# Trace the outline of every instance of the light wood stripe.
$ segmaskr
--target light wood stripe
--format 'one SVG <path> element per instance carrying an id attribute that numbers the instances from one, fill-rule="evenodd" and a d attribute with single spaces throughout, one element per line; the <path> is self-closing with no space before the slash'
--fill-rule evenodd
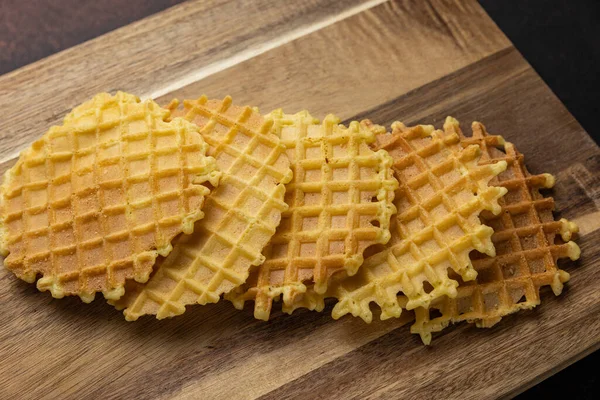
<path id="1" fill-rule="evenodd" d="M 229 68 L 281 46 L 348 18 L 388 1 L 389 0 L 370 0 L 343 11 L 338 14 L 334 14 L 320 21 L 301 26 L 291 30 L 282 35 L 263 42 L 234 54 L 229 57 L 195 70 L 191 71 L 179 79 L 169 83 L 153 92 L 146 94 L 140 94 L 141 97 L 154 99 L 163 96 L 169 96 L 175 91 L 202 80 L 207 77 Z"/>
<path id="2" fill-rule="evenodd" d="M 475 2 L 465 2 L 463 7 L 455 7 L 450 2 L 433 0 L 425 7 L 416 7 L 414 1 L 387 2 L 284 45 L 159 98 L 159 103 L 168 103 L 173 97 L 194 98 L 203 93 L 213 97 L 221 97 L 224 90 L 240 103 L 256 105 L 265 112 L 281 107 L 290 114 L 306 108 L 319 119 L 329 112 L 345 118 L 367 109 L 372 105 L 386 102 L 510 46 L 510 43 Z M 424 29 L 428 35 L 421 34 Z"/>
<path id="3" fill-rule="evenodd" d="M 272 2 L 268 0 L 241 2 L 210 0 L 195 0 L 186 2 L 29 65 L 0 77 L 0 108 L 4 115 L 0 122 L 0 162 L 13 158 L 34 138 L 42 134 L 50 125 L 58 123 L 67 111 L 98 92 L 123 90 L 142 95 L 161 92 L 164 88 L 209 65 L 215 65 L 250 49 L 257 48 L 294 32 L 308 32 L 311 25 L 337 20 L 352 10 L 359 12 L 364 5 L 360 0 L 309 0 Z"/>

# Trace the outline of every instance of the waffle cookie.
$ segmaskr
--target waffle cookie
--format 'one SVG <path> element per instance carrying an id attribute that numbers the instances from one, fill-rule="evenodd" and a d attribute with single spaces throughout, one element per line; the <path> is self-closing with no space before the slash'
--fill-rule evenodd
<path id="1" fill-rule="evenodd" d="M 286 202 L 290 207 L 282 216 L 281 224 L 263 253 L 267 259 L 254 272 L 248 283 L 225 296 L 241 309 L 245 300 L 255 299 L 255 318 L 268 320 L 273 299 L 282 295 L 284 304 L 289 305 L 294 303 L 296 297 L 306 291 L 305 282 L 311 282 L 316 293 L 324 293 L 327 289 L 327 282 L 332 275 L 341 272 L 354 276 L 363 261 L 363 253 L 369 246 L 387 243 L 390 237 L 389 227 L 391 215 L 396 211 L 393 204 L 394 192 L 398 185 L 391 168 L 392 158 L 384 151 L 372 151 L 368 145 L 375 142 L 375 132 L 385 133 L 384 127 L 371 126 L 370 128 L 355 121 L 345 127 L 336 116 L 328 115 L 321 123 L 305 111 L 292 115 L 286 115 L 279 109 L 267 116 L 274 121 L 274 131 L 283 139 L 294 173 L 294 178 L 286 187 Z"/>
<path id="2" fill-rule="evenodd" d="M 549 174 L 531 175 L 525 166 L 523 156 L 511 143 L 505 142 L 501 136 L 489 135 L 482 124 L 475 122 L 472 127 L 473 137 L 461 137 L 464 146 L 472 144 L 478 145 L 482 151 L 480 165 L 489 165 L 502 160 L 508 164 L 508 169 L 489 182 L 494 186 L 507 188 L 508 194 L 499 200 L 502 212 L 496 216 L 488 212 L 483 212 L 480 217 L 483 223 L 495 229 L 492 239 L 496 249 L 496 257 L 475 252 L 471 254 L 471 259 L 478 274 L 476 280 L 459 284 L 455 298 L 442 297 L 433 302 L 428 309 L 419 307 L 415 310 L 416 322 L 411 328 L 411 332 L 420 334 L 425 344 L 431 341 L 431 333 L 440 331 L 450 323 L 465 321 L 475 322 L 478 327 L 490 327 L 497 323 L 502 317 L 522 309 L 531 309 L 540 303 L 540 287 L 550 286 L 556 296 L 563 291 L 563 283 L 569 279 L 569 274 L 557 267 L 557 260 L 561 258 L 579 259 L 580 249 L 570 238 L 577 231 L 576 225 L 564 219 L 555 222 L 553 215 L 554 203 L 552 197 L 543 197 L 538 190 L 554 186 L 554 178 Z"/>
<path id="3" fill-rule="evenodd" d="M 196 224 L 193 234 L 181 236 L 176 242 L 172 253 L 157 263 L 154 274 L 146 284 L 129 286 L 124 297 L 113 304 L 119 308 L 126 308 L 124 312 L 127 320 L 134 320 L 145 314 L 154 314 L 160 319 L 183 314 L 186 305 L 218 302 L 220 295 L 246 282 L 251 265 L 260 265 L 264 260 L 262 250 L 271 238 L 280 222 L 282 212 L 287 209 L 284 199 L 285 189 L 284 184 L 290 181 L 292 174 L 284 146 L 278 137 L 271 132 L 272 121 L 266 120 L 254 109 L 232 105 L 230 96 L 221 101 L 208 99 L 203 96 L 197 100 L 184 102 L 183 110 L 175 110 L 173 115 L 180 115 L 199 126 L 201 134 L 210 147 L 209 154 L 215 158 L 222 175 L 220 184 L 207 198 L 203 210 L 207 216 Z M 177 107 L 176 101 L 171 107 Z"/>
<path id="4" fill-rule="evenodd" d="M 194 222 L 203 217 L 201 207 L 209 190 L 204 183 L 217 184 L 219 176 L 214 159 L 205 155 L 208 147 L 199 134 L 196 126 L 180 118 L 167 122 L 169 111 L 150 101 L 141 102 L 133 95 L 119 92 L 114 97 L 104 92 L 76 108 L 65 117 L 63 125 L 53 127 L 21 154 L 16 164 L 6 172 L 0 191 L 0 250 L 5 257 L 4 266 L 25 281 L 34 282 L 38 275 L 43 275 L 36 284 L 39 290 L 49 290 L 57 299 L 67 295 L 79 295 L 84 302 L 92 302 L 96 292 L 103 292 L 107 299 L 117 299 L 123 294 L 125 281 L 130 278 L 142 283 L 148 279 L 157 255 L 169 255 L 172 239 L 181 232 L 192 233 Z"/>
<path id="5" fill-rule="evenodd" d="M 397 122 L 392 125 L 392 135 L 378 135 L 378 147 L 387 150 L 394 159 L 394 170 L 400 185 L 394 201 L 398 211 L 392 226 L 392 238 L 389 244 L 367 258 L 357 274 L 332 284 L 328 296 L 339 299 L 332 312 L 334 319 L 350 313 L 370 322 L 373 316 L 369 306 L 372 301 L 382 307 L 381 319 L 399 316 L 403 308 L 427 307 L 431 302 L 442 296 L 456 297 L 458 282 L 447 275 L 451 270 L 464 280 L 473 280 L 477 274 L 468 258 L 472 249 L 493 256 L 494 248 L 491 242 L 492 229 L 482 224 L 478 216 L 485 209 L 497 214 L 500 210 L 498 199 L 508 191 L 504 188 L 489 187 L 487 182 L 506 169 L 506 161 L 479 166 L 477 162 L 481 152 L 478 146 L 470 146 L 463 150 L 460 141 L 458 122 L 449 116 L 444 125 L 444 131 L 436 130 L 431 126 L 419 126 L 408 128 Z M 400 304 L 397 296 L 401 291 L 406 297 L 406 304 Z M 319 307 L 323 305 L 313 301 L 312 306 Z"/>

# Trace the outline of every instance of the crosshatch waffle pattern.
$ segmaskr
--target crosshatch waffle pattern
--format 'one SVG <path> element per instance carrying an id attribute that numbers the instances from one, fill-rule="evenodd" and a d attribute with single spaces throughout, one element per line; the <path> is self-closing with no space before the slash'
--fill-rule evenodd
<path id="1" fill-rule="evenodd" d="M 63 126 L 52 127 L 43 137 L 22 153 L 16 165 L 7 172 L 1 190 L 2 242 L 1 249 L 6 258 L 3 264 L 22 279 L 32 283 L 41 274 L 37 284 L 39 290 L 49 290 L 56 298 L 77 294 L 86 302 L 93 300 L 96 292 L 102 291 L 107 299 L 117 299 L 123 294 L 125 279 L 146 282 L 158 254 L 165 256 L 171 251 L 171 240 L 181 232 L 191 233 L 194 222 L 204 216 L 200 209 L 209 190 L 202 183 L 218 184 L 215 159 L 205 156 L 208 148 L 194 125 L 182 119 L 166 122 L 169 112 L 151 101 L 142 102 L 135 96 L 120 92 L 113 96 L 103 92 L 66 115 Z"/>
<path id="2" fill-rule="evenodd" d="M 197 100 L 184 102 L 184 110 L 173 111 L 200 126 L 200 132 L 210 147 L 209 154 L 215 158 L 222 175 L 219 186 L 213 190 L 207 198 L 204 206 L 205 218 L 195 224 L 194 234 L 181 236 L 177 241 L 171 254 L 159 262 L 152 277 L 146 284 L 128 288 L 124 297 L 114 304 L 119 308 L 127 307 L 124 313 L 127 320 L 134 320 L 145 314 L 154 314 L 160 319 L 183 314 L 186 305 L 218 302 L 221 294 L 228 292 L 246 281 L 251 266 L 261 264 L 264 260 L 262 250 L 271 238 L 280 222 L 282 212 L 288 208 L 284 200 L 285 189 L 284 184 L 291 180 L 292 174 L 284 146 L 276 135 L 270 132 L 272 121 L 266 121 L 257 111 L 247 107 L 234 106 L 230 97 L 226 97 L 223 101 L 209 100 L 204 96 Z M 176 101 L 171 107 L 177 107 Z"/>
<path id="3" fill-rule="evenodd" d="M 481 221 L 495 230 L 492 239 L 496 249 L 495 258 L 473 251 L 471 258 L 478 275 L 476 280 L 459 284 L 456 298 L 443 297 L 432 303 L 429 309 L 419 308 L 415 309 L 416 321 L 411 328 L 411 332 L 420 334 L 425 343 L 431 342 L 431 333 L 441 331 L 449 324 L 464 321 L 474 322 L 480 327 L 491 327 L 503 317 L 522 309 L 530 309 L 540 304 L 540 287 L 550 286 L 555 295 L 560 295 L 563 289 L 563 283 L 569 279 L 569 274 L 557 267 L 557 259 L 569 257 L 572 261 L 579 258 L 580 249 L 571 239 L 572 234 L 577 232 L 577 226 L 564 219 L 555 222 L 553 215 L 554 199 L 540 194 L 539 189 L 550 188 L 554 185 L 554 179 L 550 174 L 531 175 L 524 164 L 524 158 L 511 143 L 505 142 L 501 136 L 489 135 L 481 123 L 473 123 L 473 137 L 461 137 L 463 145 L 477 144 L 482 150 L 481 166 L 503 160 L 507 162 L 508 169 L 489 182 L 495 186 L 507 188 L 508 192 L 499 202 L 503 212 L 496 216 L 487 212 L 481 214 Z"/>
<path id="4" fill-rule="evenodd" d="M 279 109 L 266 116 L 274 121 L 274 131 L 281 137 L 292 165 L 294 177 L 286 187 L 286 202 L 290 207 L 282 216 L 282 222 L 264 252 L 266 261 L 254 271 L 249 283 L 225 296 L 241 309 L 245 300 L 255 299 L 255 318 L 268 320 L 273 300 L 283 295 L 284 304 L 292 305 L 296 297 L 306 291 L 305 282 L 314 283 L 313 289 L 321 294 L 326 291 L 329 278 L 334 274 L 344 272 L 353 276 L 363 262 L 363 253 L 369 246 L 387 243 L 390 237 L 389 228 L 391 215 L 396 212 L 393 204 L 394 192 L 398 185 L 391 168 L 392 160 L 386 151 L 373 151 L 368 144 L 375 142 L 375 131 L 385 132 L 385 128 L 374 126 L 368 127 L 355 121 L 346 126 L 340 124 L 340 119 L 330 114 L 321 122 L 305 111 L 292 115 L 285 114 Z"/>
<path id="5" fill-rule="evenodd" d="M 494 248 L 491 241 L 492 229 L 482 224 L 478 217 L 482 210 L 488 210 L 496 214 L 501 210 L 497 200 L 506 193 L 506 188 L 488 187 L 488 181 L 506 169 L 506 161 L 477 166 L 481 150 L 476 146 L 470 146 L 463 150 L 460 144 L 458 121 L 448 116 L 443 131 L 436 130 L 431 126 L 417 126 L 409 129 L 399 122 L 392 124 L 392 135 L 378 135 L 378 147 L 387 150 L 394 159 L 394 170 L 400 186 L 396 194 L 395 203 L 398 210 L 393 227 L 391 243 L 379 252 L 367 258 L 357 274 L 331 285 L 332 291 L 327 295 L 339 299 L 332 313 L 336 319 L 348 313 L 359 316 L 369 323 L 373 319 L 369 306 L 371 302 L 377 303 L 382 309 L 381 319 L 399 317 L 403 308 L 410 309 L 428 306 L 430 302 L 444 295 L 456 297 L 458 282 L 448 276 L 448 271 L 453 271 L 465 280 L 473 280 L 477 274 L 469 259 L 469 254 L 473 249 L 494 256 Z M 402 306 L 397 296 L 401 291 L 407 298 L 406 304 Z"/>

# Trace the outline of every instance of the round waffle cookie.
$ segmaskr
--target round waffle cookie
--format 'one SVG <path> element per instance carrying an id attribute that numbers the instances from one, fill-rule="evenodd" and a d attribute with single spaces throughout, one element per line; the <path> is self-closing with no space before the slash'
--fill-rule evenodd
<path id="1" fill-rule="evenodd" d="M 125 280 L 147 281 L 158 253 L 165 256 L 172 250 L 171 240 L 181 232 L 192 233 L 194 222 L 203 216 L 201 207 L 209 190 L 203 183 L 217 184 L 219 176 L 214 159 L 205 155 L 208 147 L 199 134 L 196 126 L 180 118 L 166 122 L 169 112 L 151 101 L 142 102 L 134 95 L 118 92 L 114 97 L 104 92 L 76 108 L 65 117 L 63 125 L 53 127 L 21 154 L 16 164 L 6 172 L 0 191 L 0 249 L 5 258 L 4 265 L 21 279 L 32 282 L 41 274 L 37 284 L 39 290 L 49 290 L 57 299 L 66 295 L 79 295 L 84 302 L 92 301 L 96 292 L 103 292 L 107 299 L 118 299 L 123 293 Z"/>
<path id="2" fill-rule="evenodd" d="M 348 127 L 341 125 L 339 118 L 329 114 L 321 123 L 305 111 L 292 115 L 286 115 L 280 110 L 275 110 L 267 117 L 274 121 L 274 130 L 281 138 L 287 149 L 294 173 L 294 178 L 286 187 L 286 203 L 291 207 L 283 214 L 281 224 L 263 253 L 267 259 L 253 273 L 247 284 L 226 295 L 238 308 L 243 307 L 244 300 L 255 299 L 255 318 L 268 320 L 273 299 L 282 295 L 284 304 L 289 305 L 294 303 L 296 297 L 306 291 L 305 283 L 310 283 L 317 293 L 325 293 L 330 276 L 337 273 L 355 274 L 363 261 L 363 252 L 370 246 L 387 243 L 390 237 L 389 228 L 391 215 L 396 211 L 393 204 L 394 192 L 398 185 L 391 168 L 392 158 L 384 151 L 372 151 L 368 145 L 374 142 L 376 131 L 386 132 L 383 127 L 368 127 L 357 122 L 351 122 Z"/>
<path id="3" fill-rule="evenodd" d="M 126 308 L 124 312 L 127 320 L 135 320 L 143 315 L 154 314 L 160 319 L 185 313 L 185 305 L 213 303 L 218 301 L 222 293 L 228 292 L 246 281 L 251 266 L 260 264 L 265 260 L 261 252 L 272 236 L 281 219 L 281 213 L 287 209 L 284 184 L 290 181 L 292 173 L 285 149 L 279 138 L 271 132 L 272 121 L 266 121 L 255 109 L 233 105 L 230 96 L 221 101 L 202 97 L 197 100 L 184 102 L 184 109 L 173 111 L 199 126 L 201 134 L 210 146 L 209 154 L 215 157 L 222 174 L 219 186 L 210 193 L 203 208 L 206 215 L 204 219 L 195 224 L 194 234 L 178 237 L 171 254 L 157 263 L 154 274 L 145 285 L 135 284 L 128 286 L 125 296 L 113 304 L 118 308 Z M 177 107 L 176 101 L 170 107 Z"/>
<path id="4" fill-rule="evenodd" d="M 478 274 L 474 281 L 463 282 L 458 286 L 456 298 L 444 296 L 431 303 L 429 308 L 417 308 L 415 312 L 416 320 L 410 331 L 420 334 L 425 343 L 431 342 L 431 333 L 441 331 L 449 324 L 464 321 L 475 322 L 478 327 L 492 327 L 503 317 L 522 309 L 530 309 L 540 304 L 540 288 L 550 286 L 555 295 L 560 295 L 563 289 L 563 283 L 569 279 L 569 274 L 557 267 L 557 260 L 562 258 L 579 259 L 580 249 L 571 239 L 573 233 L 577 232 L 577 226 L 564 219 L 556 221 L 553 216 L 554 202 L 553 197 L 544 197 L 538 190 L 554 186 L 554 178 L 549 174 L 531 175 L 525 166 L 523 156 L 511 143 L 505 142 L 501 136 L 489 135 L 482 124 L 474 122 L 472 126 L 473 137 L 466 137 L 459 131 L 463 146 L 474 144 L 481 148 L 482 154 L 479 164 L 484 165 L 504 161 L 508 164 L 507 170 L 490 181 L 490 185 L 507 188 L 508 192 L 499 202 L 502 211 L 498 216 L 484 211 L 480 216 L 482 222 L 495 230 L 492 239 L 497 255 L 491 256 L 476 252 L 471 253 L 471 259 Z"/>
<path id="5" fill-rule="evenodd" d="M 505 161 L 478 166 L 477 162 L 481 153 L 477 145 L 470 146 L 463 150 L 458 132 L 458 121 L 448 117 L 442 131 L 429 126 L 406 127 L 398 121 L 392 125 L 392 134 L 378 135 L 378 148 L 387 150 L 394 160 L 393 168 L 400 185 L 394 200 L 398 213 L 392 220 L 390 243 L 367 257 L 356 275 L 332 281 L 327 293 L 323 296 L 309 290 L 296 304 L 283 310 L 289 312 L 301 307 L 322 310 L 325 296 L 339 299 L 332 312 L 336 319 L 348 313 L 359 316 L 368 323 L 372 321 L 371 302 L 378 304 L 382 309 L 381 318 L 399 317 L 403 308 L 427 307 L 429 303 L 442 296 L 456 297 L 458 282 L 447 275 L 450 270 L 464 280 L 473 280 L 477 274 L 468 258 L 472 249 L 493 256 L 492 229 L 482 224 L 478 216 L 484 209 L 496 214 L 501 210 L 497 200 L 507 192 L 505 188 L 489 187 L 487 182 L 507 168 Z M 398 299 L 399 292 L 404 292 L 405 298 Z"/>

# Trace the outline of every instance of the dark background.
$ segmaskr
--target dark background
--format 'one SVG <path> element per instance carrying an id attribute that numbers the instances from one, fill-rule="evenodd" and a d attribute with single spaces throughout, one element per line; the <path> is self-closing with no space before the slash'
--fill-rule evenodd
<path id="1" fill-rule="evenodd" d="M 600 0 L 479 0 L 484 8 L 590 135 L 599 143 L 600 132 L 595 125 L 600 108 Z M 106 0 L 102 1 L 60 0 L 0 0 L 0 74 L 6 73 L 37 60 L 95 37 L 184 1 L 180 0 Z M 568 393 L 572 399 L 600 399 L 600 380 L 596 369 L 600 363 L 600 352 L 597 351 L 520 395 L 519 400 L 539 398 L 553 399 Z"/>

